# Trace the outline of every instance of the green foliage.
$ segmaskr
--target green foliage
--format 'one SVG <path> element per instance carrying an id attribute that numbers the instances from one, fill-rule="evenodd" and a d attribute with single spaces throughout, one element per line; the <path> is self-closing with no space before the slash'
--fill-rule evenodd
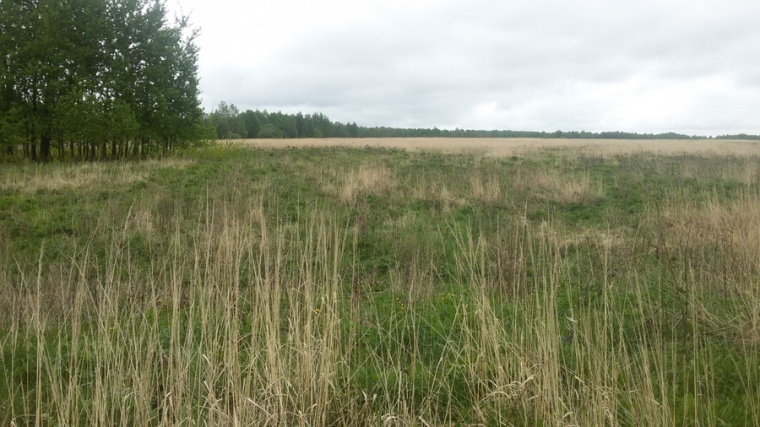
<path id="1" fill-rule="evenodd" d="M 198 132 L 201 116 L 198 95 L 196 32 L 191 30 L 187 18 L 183 17 L 172 25 L 167 24 L 164 2 L 156 0 L 105 0 L 27 1 L 9 0 L 0 4 L 0 21 L 3 27 L 0 38 L 4 59 L 0 74 L 0 146 L 5 147 L 5 155 L 14 154 L 20 146 L 23 157 L 33 160 L 48 160 L 52 157 L 82 159 L 136 157 L 164 153 L 204 137 Z"/>
<path id="2" fill-rule="evenodd" d="M 321 113 L 307 114 L 298 113 L 294 115 L 277 112 L 257 111 L 247 110 L 241 113 L 236 106 L 222 101 L 217 108 L 206 116 L 205 122 L 216 129 L 218 139 L 261 138 L 273 139 L 288 138 L 302 138 L 359 137 L 359 127 L 354 123 L 344 124 L 331 121 Z"/>
<path id="3" fill-rule="evenodd" d="M 371 127 L 360 126 L 352 122 L 334 122 L 321 113 L 308 114 L 259 111 L 248 110 L 241 112 L 234 105 L 222 101 L 219 106 L 205 117 L 205 121 L 216 128 L 218 139 L 259 138 L 414 138 L 424 137 L 445 138 L 545 138 L 584 139 L 621 139 L 634 140 L 661 139 L 665 140 L 686 139 L 704 139 L 704 136 L 667 133 L 598 132 L 578 131 L 562 132 L 460 129 Z M 760 139 L 758 135 L 721 135 L 716 139 L 744 139 L 753 140 Z"/>

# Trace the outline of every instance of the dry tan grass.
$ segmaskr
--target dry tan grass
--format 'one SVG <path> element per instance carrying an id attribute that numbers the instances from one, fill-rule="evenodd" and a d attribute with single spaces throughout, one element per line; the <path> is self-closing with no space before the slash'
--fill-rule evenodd
<path id="1" fill-rule="evenodd" d="M 587 228 L 567 230 L 559 228 L 551 222 L 543 221 L 538 226 L 535 231 L 535 236 L 546 242 L 552 247 L 556 248 L 561 251 L 565 251 L 572 247 L 589 246 L 600 250 L 604 253 L 618 249 L 631 242 L 627 240 L 623 231 L 617 230 Z"/>
<path id="2" fill-rule="evenodd" d="M 339 196 L 342 202 L 351 205 L 355 204 L 358 196 L 371 194 L 379 195 L 395 186 L 395 180 L 390 169 L 388 167 L 380 165 L 363 164 L 342 177 L 342 183 L 339 190 Z"/>
<path id="3" fill-rule="evenodd" d="M 673 176 L 677 178 L 688 179 L 703 183 L 714 181 L 734 181 L 748 186 L 760 183 L 760 164 L 754 156 L 741 156 L 727 155 L 719 164 L 714 161 L 720 156 L 718 154 L 698 153 L 686 155 L 668 162 L 663 158 L 658 159 L 657 155 L 646 156 L 642 159 L 653 167 L 655 175 L 668 176 Z M 609 164 L 613 165 L 612 161 L 607 160 Z"/>
<path id="4" fill-rule="evenodd" d="M 268 140 L 264 139 L 242 140 L 236 143 L 246 146 L 265 148 L 304 147 L 377 147 L 403 149 L 415 151 L 432 150 L 450 153 L 477 152 L 490 156 L 503 157 L 515 155 L 524 155 L 547 150 L 566 149 L 569 155 L 590 155 L 611 156 L 615 155 L 648 152 L 664 155 L 680 155 L 685 153 L 698 154 L 710 154 L 744 156 L 760 156 L 760 142 L 736 140 L 631 140 L 504 138 L 482 139 L 451 138 L 336 138 L 334 139 L 290 139 Z"/>
<path id="5" fill-rule="evenodd" d="M 348 205 L 354 205 L 359 197 L 372 194 L 379 195 L 391 190 L 396 187 L 396 181 L 390 168 L 384 165 L 364 163 L 347 170 L 331 167 L 327 168 L 306 162 L 298 165 L 297 173 L 301 174 L 319 185 L 323 191 L 336 197 L 342 202 Z"/>
<path id="6" fill-rule="evenodd" d="M 518 175 L 514 184 L 516 188 L 531 192 L 538 191 L 541 197 L 563 204 L 578 203 L 588 203 L 603 198 L 603 189 L 601 183 L 592 180 L 589 173 L 575 174 L 570 175 L 561 173 L 553 169 L 539 169 L 532 170 L 527 173 Z"/>
<path id="7" fill-rule="evenodd" d="M 149 160 L 142 162 L 134 162 L 113 164 L 103 163 L 89 163 L 50 165 L 7 165 L 0 169 L 0 189 L 19 190 L 25 192 L 34 192 L 38 190 L 56 190 L 87 189 L 118 186 L 129 184 L 145 180 L 152 170 L 162 168 L 185 168 L 193 161 L 175 158 L 162 160 Z"/>
<path id="8" fill-rule="evenodd" d="M 760 342 L 760 288 L 757 283 L 760 272 L 760 196 L 753 193 L 744 193 L 734 201 L 723 201 L 716 199 L 701 203 L 680 202 L 668 207 L 659 216 L 654 213 L 650 219 L 657 222 L 660 238 L 651 251 L 663 255 L 669 266 L 678 261 L 686 266 L 681 286 L 687 287 L 696 295 L 702 296 L 694 301 L 695 318 L 706 334 L 723 336 L 742 345 L 757 346 Z M 728 312 L 710 302 L 716 298 L 723 301 L 730 301 L 735 310 Z"/>
<path id="9" fill-rule="evenodd" d="M 391 171 L 387 167 L 364 164 L 347 176 L 344 181 L 341 193 L 341 198 L 344 202 L 353 203 L 358 194 L 376 194 L 390 187 L 392 183 Z"/>
<path id="10" fill-rule="evenodd" d="M 760 182 L 760 163 L 755 162 L 734 166 L 721 169 L 721 178 L 726 181 L 735 181 L 747 185 L 752 185 Z"/>
<path id="11" fill-rule="evenodd" d="M 409 196 L 415 200 L 419 200 L 437 202 L 441 204 L 441 208 L 445 212 L 449 211 L 452 207 L 463 206 L 468 202 L 466 197 L 464 197 L 452 188 L 451 183 L 442 182 L 441 180 L 430 177 L 425 178 L 416 183 L 407 186 L 410 192 Z"/>
<path id="12" fill-rule="evenodd" d="M 666 228 L 666 233 L 670 240 L 668 244 L 692 250 L 697 250 L 719 247 L 726 250 L 734 256 L 741 258 L 741 264 L 760 271 L 760 199 L 756 194 L 744 193 L 739 199 L 729 202 L 723 202 L 716 200 L 711 200 L 703 205 L 691 204 L 687 202 L 667 208 L 663 213 L 661 218 Z"/>
<path id="13" fill-rule="evenodd" d="M 487 204 L 499 203 L 503 198 L 500 182 L 500 177 L 497 171 L 486 172 L 480 171 L 476 171 L 470 175 L 471 190 L 473 197 Z"/>

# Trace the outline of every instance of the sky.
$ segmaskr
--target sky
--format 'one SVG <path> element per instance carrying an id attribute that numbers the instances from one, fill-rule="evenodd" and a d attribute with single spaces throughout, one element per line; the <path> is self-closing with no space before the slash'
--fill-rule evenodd
<path id="1" fill-rule="evenodd" d="M 760 0 L 251 0 L 165 0 L 171 14 L 181 10 L 199 30 L 199 66 L 202 104 L 208 113 L 222 101 L 236 105 L 240 111 L 251 109 L 309 114 L 320 111 L 332 120 L 370 126 L 555 131 L 622 131 L 646 133 L 675 132 L 693 135 L 760 134 Z"/>

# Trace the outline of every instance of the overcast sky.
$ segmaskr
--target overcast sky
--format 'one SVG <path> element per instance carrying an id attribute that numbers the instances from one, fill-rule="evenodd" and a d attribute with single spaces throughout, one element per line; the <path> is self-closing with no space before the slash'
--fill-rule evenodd
<path id="1" fill-rule="evenodd" d="M 760 1 L 752 0 L 360 0 L 166 0 L 172 10 L 181 8 L 202 31 L 197 42 L 200 48 L 199 70 L 204 108 L 209 112 L 223 100 L 240 108 L 305 113 L 322 112 L 335 121 L 374 126 L 538 130 L 614 130 L 644 132 L 674 132 L 709 135 L 744 132 L 760 135 Z"/>

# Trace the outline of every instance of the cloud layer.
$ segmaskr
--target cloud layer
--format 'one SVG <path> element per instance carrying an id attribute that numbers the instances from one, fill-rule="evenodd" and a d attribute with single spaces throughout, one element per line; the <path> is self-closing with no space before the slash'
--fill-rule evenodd
<path id="1" fill-rule="evenodd" d="M 722 2 L 706 1 L 547 0 L 511 2 L 480 0 L 467 2 L 420 0 L 323 1 L 267 0 L 261 2 L 180 0 L 183 9 L 200 28 L 200 70 L 204 104 L 208 110 L 222 100 L 247 108 L 325 113 L 334 120 L 386 126 L 534 130 L 615 130 L 645 132 L 680 132 L 694 134 L 759 133 L 760 85 L 760 28 L 754 21 L 760 14 L 760 2 L 731 0 Z"/>

